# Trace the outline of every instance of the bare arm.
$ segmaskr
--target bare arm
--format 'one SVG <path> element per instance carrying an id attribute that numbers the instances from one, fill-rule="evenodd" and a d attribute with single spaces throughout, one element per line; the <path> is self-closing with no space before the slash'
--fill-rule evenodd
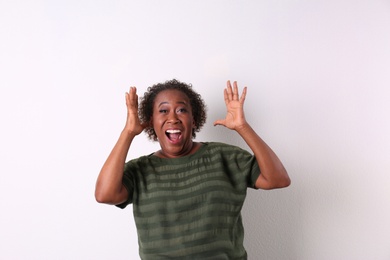
<path id="1" fill-rule="evenodd" d="M 243 107 L 246 95 L 247 88 L 245 87 L 240 98 L 239 96 L 237 82 L 233 82 L 234 88 L 231 85 L 229 80 L 227 83 L 227 87 L 224 91 L 224 97 L 227 110 L 226 119 L 214 121 L 214 125 L 222 125 L 237 132 L 245 141 L 253 152 L 260 167 L 261 173 L 256 182 L 255 187 L 263 189 L 270 189 L 281 188 L 289 186 L 291 182 L 289 177 L 281 161 L 273 151 L 260 137 L 252 128 L 246 120 L 244 114 Z"/>
<path id="2" fill-rule="evenodd" d="M 124 202 L 128 197 L 128 193 L 122 182 L 124 167 L 127 154 L 133 140 L 135 136 L 139 134 L 143 131 L 144 127 L 140 122 L 138 116 L 138 98 L 135 87 L 131 87 L 128 93 L 126 93 L 127 118 L 126 125 L 118 140 L 103 166 L 98 176 L 95 189 L 95 198 L 99 203 L 114 204 L 119 204 Z"/>

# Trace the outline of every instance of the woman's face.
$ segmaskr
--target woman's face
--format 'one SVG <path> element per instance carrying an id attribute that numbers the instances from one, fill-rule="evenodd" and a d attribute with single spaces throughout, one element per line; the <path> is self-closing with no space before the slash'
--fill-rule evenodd
<path id="1" fill-rule="evenodd" d="M 190 153 L 193 145 L 192 138 L 192 132 L 195 125 L 193 118 L 191 105 L 189 99 L 186 94 L 178 90 L 164 90 L 157 95 L 154 101 L 153 108 L 153 115 L 151 121 L 152 126 L 156 134 L 161 147 L 160 156 L 171 158 L 181 157 Z"/>

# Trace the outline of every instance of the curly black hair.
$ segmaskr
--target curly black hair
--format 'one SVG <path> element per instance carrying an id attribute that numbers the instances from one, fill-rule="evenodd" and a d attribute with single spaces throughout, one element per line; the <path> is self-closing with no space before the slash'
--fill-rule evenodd
<path id="1" fill-rule="evenodd" d="M 189 99 L 192 110 L 193 118 L 195 125 L 192 131 L 192 138 L 196 138 L 196 132 L 199 132 L 201 128 L 202 128 L 206 121 L 206 106 L 200 94 L 199 94 L 192 89 L 192 85 L 181 82 L 175 79 L 167 81 L 163 83 L 159 83 L 152 86 L 148 87 L 147 91 L 141 99 L 139 106 L 139 118 L 142 123 L 147 123 L 148 125 L 144 130 L 149 138 L 154 141 L 157 141 L 157 136 L 152 126 L 148 126 L 153 113 L 154 100 L 159 93 L 165 90 L 178 90 L 184 93 Z"/>

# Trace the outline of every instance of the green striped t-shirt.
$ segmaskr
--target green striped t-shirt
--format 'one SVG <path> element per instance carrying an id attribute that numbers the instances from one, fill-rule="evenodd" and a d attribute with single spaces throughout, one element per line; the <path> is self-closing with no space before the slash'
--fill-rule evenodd
<path id="1" fill-rule="evenodd" d="M 160 158 L 153 155 L 143 156 L 126 163 L 124 173 L 123 182 L 129 193 L 128 201 L 118 206 L 122 208 L 131 203 L 133 204 L 133 212 L 138 233 L 139 251 L 141 259 L 246 259 L 247 255 L 243 245 L 244 232 L 242 223 L 241 212 L 248 187 L 254 188 L 255 182 L 260 174 L 260 170 L 255 157 L 248 152 L 238 147 L 221 143 L 203 143 L 197 152 L 191 155 L 173 159 Z"/>

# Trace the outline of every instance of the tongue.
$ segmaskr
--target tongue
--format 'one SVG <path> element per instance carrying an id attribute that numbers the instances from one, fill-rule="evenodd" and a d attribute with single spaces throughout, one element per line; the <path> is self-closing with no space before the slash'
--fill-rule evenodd
<path id="1" fill-rule="evenodd" d="M 175 141 L 177 141 L 179 138 L 180 134 L 178 133 L 173 133 L 169 134 L 169 136 L 170 140 Z"/>

